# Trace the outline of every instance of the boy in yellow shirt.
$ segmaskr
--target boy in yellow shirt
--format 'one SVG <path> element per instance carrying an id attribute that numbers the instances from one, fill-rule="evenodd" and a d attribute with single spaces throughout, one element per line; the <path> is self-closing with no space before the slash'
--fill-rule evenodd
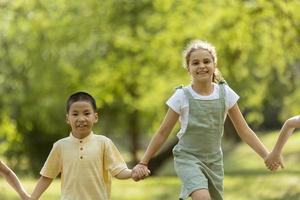
<path id="1" fill-rule="evenodd" d="M 15 173 L 6 165 L 0 160 L 0 176 L 1 174 L 14 189 L 19 195 L 22 200 L 30 200 L 30 197 L 25 190 L 19 180 Z"/>
<path id="2" fill-rule="evenodd" d="M 92 127 L 98 120 L 98 115 L 96 111 L 96 103 L 94 99 L 90 94 L 83 92 L 78 92 L 71 95 L 67 101 L 66 109 L 67 113 L 66 118 L 67 122 L 71 127 L 71 132 L 69 136 L 54 143 L 53 147 L 40 173 L 41 176 L 32 194 L 32 200 L 38 199 L 51 183 L 56 176 L 61 172 L 61 200 L 110 200 L 111 178 L 115 177 L 119 179 L 127 179 L 132 177 L 132 171 L 127 166 L 118 150 L 110 139 L 101 135 L 95 135 L 92 131 Z"/>

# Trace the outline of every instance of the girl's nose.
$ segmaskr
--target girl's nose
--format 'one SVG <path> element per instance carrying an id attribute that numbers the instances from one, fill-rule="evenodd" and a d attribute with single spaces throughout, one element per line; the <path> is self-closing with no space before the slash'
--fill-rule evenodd
<path id="1" fill-rule="evenodd" d="M 201 68 L 205 68 L 205 67 L 204 63 L 199 63 L 198 67 Z"/>

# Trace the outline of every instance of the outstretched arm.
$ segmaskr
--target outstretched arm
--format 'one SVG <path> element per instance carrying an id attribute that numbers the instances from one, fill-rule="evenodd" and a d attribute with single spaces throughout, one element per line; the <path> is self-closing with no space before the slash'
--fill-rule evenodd
<path id="1" fill-rule="evenodd" d="M 37 183 L 31 196 L 32 200 L 38 200 L 44 191 L 48 188 L 51 183 L 53 179 L 42 176 L 41 176 Z"/>
<path id="2" fill-rule="evenodd" d="M 120 173 L 115 176 L 117 179 L 128 179 L 132 177 L 132 170 L 129 169 L 125 169 L 120 172 Z"/>
<path id="3" fill-rule="evenodd" d="M 5 177 L 5 178 L 10 185 L 15 189 L 21 198 L 23 200 L 29 200 L 30 198 L 30 197 L 25 190 L 19 180 L 15 173 L 7 166 L 1 161 L 0 162 L 0 174 Z"/>
<path id="4" fill-rule="evenodd" d="M 248 125 L 241 112 L 237 104 L 235 104 L 229 111 L 228 113 L 237 132 L 243 141 L 244 141 L 259 155 L 265 160 L 269 152 L 256 135 L 251 129 Z"/>
<path id="5" fill-rule="evenodd" d="M 163 121 L 160 127 L 151 140 L 143 157 L 141 160 L 141 163 L 148 164 L 149 161 L 154 155 L 161 147 L 165 142 L 171 132 L 177 121 L 179 117 L 179 115 L 174 111 L 170 108 L 169 108 Z"/>
<path id="6" fill-rule="evenodd" d="M 170 108 L 169 108 L 163 121 L 160 127 L 151 140 L 144 155 L 141 160 L 140 164 L 138 164 L 133 168 L 133 172 L 134 174 L 138 174 L 137 176 L 133 177 L 136 181 L 142 178 L 147 174 L 149 173 L 149 171 L 147 167 L 147 165 L 149 161 L 161 147 L 165 142 L 171 132 L 177 121 L 179 117 L 179 115 L 174 111 Z"/>
<path id="7" fill-rule="evenodd" d="M 140 175 L 138 174 L 134 174 L 132 170 L 130 169 L 125 169 L 123 170 L 118 174 L 115 176 L 117 179 L 127 179 L 131 178 L 135 180 L 135 177 Z M 147 174 L 144 175 L 143 173 L 144 178 L 145 177 L 150 175 L 150 171 L 148 170 Z"/>
<path id="8" fill-rule="evenodd" d="M 296 117 L 289 118 L 284 124 L 280 132 L 280 134 L 278 138 L 277 142 L 273 150 L 274 151 L 281 153 L 282 149 L 288 138 L 293 132 L 295 129 L 296 128 L 300 128 L 300 116 L 294 116 Z"/>
<path id="9" fill-rule="evenodd" d="M 274 147 L 272 151 L 269 155 L 266 161 L 266 164 L 271 170 L 274 163 L 282 162 L 281 154 L 282 150 L 290 135 L 294 132 L 295 128 L 300 128 L 300 116 L 295 116 L 286 120 L 282 128 L 281 129 L 280 134 Z"/>

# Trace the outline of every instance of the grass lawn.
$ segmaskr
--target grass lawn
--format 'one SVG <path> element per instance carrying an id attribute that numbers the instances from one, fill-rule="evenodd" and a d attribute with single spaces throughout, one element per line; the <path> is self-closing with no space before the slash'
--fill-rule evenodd
<path id="1" fill-rule="evenodd" d="M 285 169 L 277 172 L 270 172 L 266 169 L 262 160 L 244 143 L 238 146 L 228 155 L 224 155 L 225 159 L 224 163 L 225 167 L 225 200 L 300 200 L 300 135 L 299 132 L 291 136 L 285 147 L 284 151 Z M 180 188 L 180 183 L 177 177 L 167 176 L 152 177 L 137 183 L 130 180 L 113 180 L 112 193 L 112 200 L 173 200 L 178 199 L 178 195 Z M 18 200 L 18 196 L 1 177 L 0 182 L 0 200 Z M 59 180 L 55 180 L 41 198 L 41 200 L 58 200 L 60 192 L 60 184 Z M 277 137 L 277 133 L 272 133 L 262 137 L 262 140 L 269 149 L 274 145 Z M 31 192 L 35 184 L 35 180 L 29 179 L 24 179 L 23 182 L 27 190 Z"/>

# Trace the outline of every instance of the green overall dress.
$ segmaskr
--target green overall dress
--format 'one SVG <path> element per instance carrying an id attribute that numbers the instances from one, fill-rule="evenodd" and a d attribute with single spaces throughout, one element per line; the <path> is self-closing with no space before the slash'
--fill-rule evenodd
<path id="1" fill-rule="evenodd" d="M 208 189 L 211 197 L 214 200 L 223 200 L 223 181 L 224 177 L 223 162 L 223 156 L 221 148 L 221 139 L 223 132 L 225 113 L 225 91 L 224 84 L 220 84 L 219 99 L 209 100 L 204 100 L 194 99 L 191 94 L 186 88 L 182 88 L 189 102 L 189 113 L 187 129 L 180 139 L 178 143 L 173 150 L 175 170 L 182 182 L 182 188 L 181 190 L 180 199 L 185 199 L 189 197 L 194 190 L 201 189 Z"/>

